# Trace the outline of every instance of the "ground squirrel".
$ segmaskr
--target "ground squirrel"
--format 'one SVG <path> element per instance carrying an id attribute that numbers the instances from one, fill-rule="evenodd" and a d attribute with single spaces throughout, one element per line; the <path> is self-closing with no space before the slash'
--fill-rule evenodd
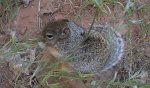
<path id="1" fill-rule="evenodd" d="M 92 29 L 89 33 L 88 30 L 79 26 L 73 22 L 66 19 L 60 19 L 62 20 L 58 20 L 50 22 L 46 25 L 42 33 L 43 36 L 45 41 L 48 45 L 54 46 L 62 56 L 71 55 L 70 60 L 69 62 L 72 67 L 78 71 L 85 73 L 91 73 L 89 72 L 97 73 L 108 70 L 110 68 L 117 64 L 121 59 L 123 54 L 124 46 L 124 44 L 123 39 L 122 39 L 120 34 L 114 30 L 113 29 L 113 28 L 107 25 L 99 27 L 92 27 Z M 85 35 L 89 35 L 88 37 Z"/>

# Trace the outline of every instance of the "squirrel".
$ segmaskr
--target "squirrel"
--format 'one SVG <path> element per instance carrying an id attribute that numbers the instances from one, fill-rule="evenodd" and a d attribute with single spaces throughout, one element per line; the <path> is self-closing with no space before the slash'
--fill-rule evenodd
<path id="1" fill-rule="evenodd" d="M 116 31 L 110 26 L 109 25 L 101 26 L 92 26 L 91 30 L 90 31 L 82 27 L 81 27 L 74 22 L 66 19 L 59 19 L 61 20 L 52 21 L 47 24 L 44 29 L 42 33 L 45 43 L 56 48 L 61 55 L 65 57 L 65 56 L 69 55 L 70 56 L 69 63 L 74 69 L 83 73 L 94 73 L 98 74 L 101 72 L 107 71 L 109 69 L 116 65 L 122 58 L 124 51 L 124 43 L 123 39 L 120 34 Z"/>

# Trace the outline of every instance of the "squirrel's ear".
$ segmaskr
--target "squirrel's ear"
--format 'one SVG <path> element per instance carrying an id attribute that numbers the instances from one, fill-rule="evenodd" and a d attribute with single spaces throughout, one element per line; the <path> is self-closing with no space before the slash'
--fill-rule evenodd
<path id="1" fill-rule="evenodd" d="M 65 29 L 64 27 L 61 31 L 61 33 L 59 37 L 60 39 L 64 39 L 68 37 L 70 34 L 70 30 L 67 26 Z"/>

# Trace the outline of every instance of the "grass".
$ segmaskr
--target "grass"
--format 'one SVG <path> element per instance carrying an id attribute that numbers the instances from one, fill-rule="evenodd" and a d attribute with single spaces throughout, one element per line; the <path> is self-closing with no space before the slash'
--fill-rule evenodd
<path id="1" fill-rule="evenodd" d="M 15 88 L 19 88 L 24 84 L 30 83 L 28 84 L 32 85 L 33 78 L 36 76 L 38 79 L 38 77 L 42 77 L 42 80 L 40 84 L 36 84 L 36 86 L 39 86 L 39 88 L 42 86 L 40 85 L 46 85 L 50 87 L 51 88 L 58 88 L 64 86 L 63 83 L 65 83 L 65 82 L 61 82 L 60 79 L 67 78 L 66 82 L 73 80 L 85 80 L 93 76 L 93 74 L 83 74 L 79 72 L 72 72 L 69 70 L 61 67 L 62 64 L 66 63 L 65 59 L 52 64 L 53 65 L 49 65 L 49 61 L 39 60 L 36 61 L 31 59 L 35 58 L 39 59 L 38 55 L 37 57 L 32 56 L 34 57 L 30 58 L 29 59 L 30 62 L 27 62 L 23 67 L 19 67 L 19 69 L 21 69 L 16 75 L 16 79 L 14 83 L 15 84 L 14 86 Z M 37 43 L 36 44 L 31 41 L 27 41 L 18 42 L 18 40 L 16 36 L 15 32 L 11 32 L 11 37 L 9 41 L 0 49 L 0 55 L 4 58 L 6 58 L 2 61 L 7 61 L 11 60 L 11 58 L 17 59 L 16 55 L 20 55 L 27 52 L 26 50 L 33 48 L 35 48 Z M 36 68 L 35 68 L 30 71 L 34 72 L 28 77 L 29 76 L 22 77 L 22 74 L 26 74 L 26 70 L 30 70 L 28 69 L 33 65 L 31 64 L 35 64 L 37 65 Z M 51 78 L 55 80 L 58 80 L 58 82 L 49 84 L 48 81 Z M 20 60 L 17 61 L 22 64 L 26 63 L 26 62 Z M 45 69 L 49 69 L 50 70 L 45 72 L 47 73 L 44 73 Z M 15 66 L 20 65 L 16 63 Z M 42 74 L 38 75 L 38 74 L 42 72 Z M 22 58 L 24 58 L 23 56 Z M 14 61 L 13 63 L 15 63 Z M 51 61 L 50 62 L 51 64 Z M 25 82 L 26 81 L 28 82 Z"/>
<path id="2" fill-rule="evenodd" d="M 123 8 L 123 15 L 121 17 L 122 19 L 127 18 L 115 28 L 118 30 L 121 30 L 126 28 L 127 26 L 128 30 L 128 34 L 127 32 L 128 38 L 127 36 L 128 45 L 129 45 L 127 49 L 125 50 L 130 50 L 124 53 L 133 53 L 133 48 L 140 48 L 142 47 L 138 46 L 139 44 L 143 43 L 143 47 L 145 41 L 148 41 L 149 39 L 148 34 L 149 36 L 150 30 L 150 21 L 149 17 L 150 3 L 146 3 L 140 6 L 138 6 L 139 3 L 135 0 L 128 0 L 125 2 L 120 1 L 116 0 L 85 0 L 84 4 L 87 5 L 83 7 L 85 7 L 89 5 L 93 5 L 96 8 L 97 12 L 97 13 L 109 15 L 107 14 L 114 14 L 113 16 L 115 16 L 115 14 L 113 13 L 111 5 L 112 6 L 120 5 L 119 6 L 117 9 Z M 148 88 L 149 86 L 149 84 L 143 83 L 140 81 L 138 81 L 137 83 L 136 78 L 131 79 L 132 77 L 131 75 L 126 81 L 125 79 L 122 83 L 121 81 L 117 82 L 114 80 L 115 81 L 111 82 L 111 85 L 115 86 L 116 85 L 120 87 L 118 88 L 125 88 L 123 87 L 128 86 L 132 87 L 136 85 L 137 85 L 138 88 Z M 134 25 L 139 25 L 140 33 L 138 36 L 140 39 L 137 41 L 140 42 L 135 44 L 135 40 L 133 40 L 133 34 L 134 30 L 132 29 L 136 26 Z M 135 70 L 133 68 L 129 74 L 134 76 L 136 74 Z M 130 57 L 126 57 L 131 59 L 130 60 L 134 65 L 134 62 L 132 58 L 134 58 L 132 54 Z M 137 14 L 140 16 L 136 18 L 134 18 L 135 14 Z M 115 20 L 119 19 L 117 18 L 117 16 Z M 141 40 L 144 41 L 144 42 L 141 42 Z M 110 88 L 111 88 L 111 86 L 107 87 Z M 99 81 L 95 81 L 93 82 L 97 82 Z M 142 59 L 142 57 L 139 58 Z M 137 69 L 140 70 L 140 69 L 141 68 Z M 142 52 L 141 54 L 143 55 Z M 135 71 L 135 74 L 132 73 L 134 73 Z M 112 20 L 114 20 L 113 18 Z M 138 54 L 140 54 L 139 52 Z M 148 40 L 145 40 L 146 39 Z"/>
<path id="3" fill-rule="evenodd" d="M 0 0 L 0 7 L 2 8 L 1 11 L 2 9 L 0 16 L 8 18 L 8 20 L 11 19 L 12 20 L 16 15 L 17 14 L 16 11 L 18 8 L 19 3 L 18 2 L 20 1 L 16 0 L 11 1 L 13 0 Z"/>
<path id="4" fill-rule="evenodd" d="M 150 39 L 148 36 L 150 33 L 150 3 L 145 3 L 139 6 L 139 3 L 135 0 L 126 0 L 126 2 L 125 2 L 118 0 L 85 0 L 82 2 L 82 6 L 78 14 L 79 17 L 80 15 L 82 10 L 92 5 L 96 10 L 96 18 L 93 16 L 94 19 L 92 22 L 93 25 L 95 18 L 96 20 L 99 16 L 104 17 L 105 15 L 107 16 L 111 14 L 114 16 L 110 21 L 111 25 L 115 24 L 115 21 L 120 18 L 123 19 L 123 22 L 116 26 L 116 30 L 121 30 L 127 28 L 128 31 L 126 39 L 127 39 L 128 45 L 127 49 L 125 51 L 125 58 L 129 59 L 131 62 L 129 69 L 129 70 L 126 75 L 128 75 L 128 77 L 121 81 L 118 75 L 122 75 L 119 73 L 115 74 L 113 79 L 109 81 L 110 80 L 103 82 L 100 80 L 92 80 L 91 83 L 86 87 L 88 88 L 99 85 L 99 83 L 104 83 L 107 87 L 108 88 L 112 88 L 112 86 L 118 88 L 132 87 L 143 88 L 149 88 L 150 84 L 148 83 L 144 83 L 141 79 L 141 75 L 143 74 L 141 70 L 141 67 L 136 69 L 136 70 L 131 68 L 135 68 L 134 63 L 136 62 L 133 53 L 134 53 L 133 49 L 142 49 L 142 48 L 146 43 L 144 42 L 149 41 L 150 41 Z M 59 62 L 53 64 L 51 67 L 47 66 L 47 62 L 37 61 L 33 61 L 32 64 L 35 63 L 39 65 L 33 71 L 33 73 L 30 78 L 29 76 L 30 84 L 32 84 L 31 81 L 38 73 L 39 72 L 44 68 L 52 69 L 45 73 L 43 78 L 41 84 L 47 85 L 51 88 L 59 88 L 63 86 L 63 82 L 60 81 L 60 79 L 67 78 L 67 80 L 71 81 L 72 80 L 77 80 L 81 82 L 82 83 L 81 81 L 86 80 L 91 80 L 90 78 L 93 77 L 93 74 L 83 74 L 80 72 L 73 72 L 67 69 L 60 68 L 60 64 L 61 65 L 67 62 L 65 61 L 57 61 Z M 17 39 L 15 32 L 12 32 L 10 41 L 0 48 L 0 55 L 8 59 L 20 53 L 24 52 L 28 49 L 35 47 L 35 45 L 33 42 L 25 40 L 26 41 L 19 42 Z M 14 19 L 16 15 L 19 8 L 18 3 L 18 1 L 16 0 L 14 2 L 10 0 L 0 0 L 0 5 L 1 11 L 0 15 L 1 23 L 8 23 Z M 136 40 L 137 44 L 133 38 L 133 34 L 135 25 L 137 25 L 140 29 L 140 33 L 136 36 L 140 39 Z M 115 10 L 119 10 L 121 8 L 124 10 L 122 11 L 123 15 L 119 18 L 115 17 L 116 16 L 114 12 Z M 58 80 L 58 82 L 56 82 L 49 84 L 48 82 L 49 78 L 53 78 Z M 143 56 L 142 50 L 139 54 L 138 52 L 139 59 L 144 59 Z M 16 79 L 16 84 L 19 80 L 19 76 L 18 75 L 18 79 Z M 139 15 L 135 17 L 134 18 L 135 14 Z M 119 6 L 118 7 L 114 9 L 115 6 Z M 138 46 L 141 44 L 142 42 L 142 46 Z M 126 54 L 130 54 L 127 57 Z M 1 24 L 1 29 L 3 25 Z M 40 75 L 43 76 L 43 74 Z M 20 80 L 23 81 L 25 80 Z"/>
<path id="5" fill-rule="evenodd" d="M 19 10 L 19 0 L 0 0 L 0 32 L 3 31 L 4 27 L 5 27 L 4 24 L 7 25 L 5 24 L 10 24 L 10 21 L 11 23 L 16 16 Z"/>

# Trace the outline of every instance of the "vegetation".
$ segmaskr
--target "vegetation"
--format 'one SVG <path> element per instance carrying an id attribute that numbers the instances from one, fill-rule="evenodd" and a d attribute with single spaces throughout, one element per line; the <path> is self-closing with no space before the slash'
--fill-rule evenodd
<path id="1" fill-rule="evenodd" d="M 32 66 L 31 64 L 37 64 L 36 69 L 32 69 L 33 74 L 29 76 L 30 82 L 31 84 L 31 80 L 44 68 L 45 70 L 46 68 L 51 69 L 45 73 L 42 80 L 40 84 L 45 84 L 49 86 L 49 88 L 56 88 L 63 87 L 65 84 L 64 85 L 62 81 L 55 82 L 51 84 L 48 83 L 49 78 L 53 78 L 59 80 L 67 79 L 67 83 L 73 80 L 76 80 L 84 84 L 85 87 L 90 88 L 94 86 L 96 86 L 102 83 L 102 84 L 106 85 L 106 88 L 124 88 L 128 87 L 135 88 L 150 88 L 150 84 L 141 80 L 141 77 L 145 75 L 145 71 L 143 69 L 149 64 L 147 60 L 145 62 L 145 58 L 150 58 L 149 57 L 145 57 L 143 52 L 142 49 L 146 47 L 146 45 L 150 40 L 150 3 L 141 3 L 137 0 L 81 0 L 81 4 L 80 11 L 75 15 L 79 16 L 82 14 L 82 10 L 83 10 L 90 6 L 95 9 L 96 15 L 95 14 L 96 17 L 93 16 L 94 20 L 92 20 L 92 24 L 100 17 L 108 16 L 112 16 L 108 23 L 109 23 L 113 26 L 115 25 L 117 20 L 123 20 L 114 28 L 117 30 L 122 30 L 127 29 L 127 34 L 123 36 L 126 40 L 128 46 L 126 47 L 125 54 L 124 56 L 125 60 L 124 59 L 125 64 L 131 62 L 127 67 L 129 67 L 129 71 L 120 70 L 124 72 L 122 73 L 116 72 L 113 79 L 111 80 L 105 81 L 103 82 L 99 80 L 91 80 L 91 78 L 95 75 L 91 74 L 83 74 L 80 72 L 76 72 L 70 71 L 69 67 L 63 65 L 67 64 L 66 63 L 66 59 L 62 61 L 59 61 L 55 63 L 51 66 L 47 66 L 47 61 L 31 61 L 33 62 L 29 65 Z M 20 41 L 19 42 L 17 38 L 15 32 L 12 31 L 11 34 L 10 40 L 6 42 L 7 43 L 2 46 L 0 46 L 1 47 L 0 51 L 0 55 L 8 59 L 14 56 L 26 51 L 28 49 L 36 48 L 38 43 L 38 41 L 37 40 L 33 41 L 26 40 Z M 4 28 L 4 25 L 8 24 L 12 24 L 11 23 L 17 15 L 18 11 L 20 7 L 20 1 L 16 0 L 0 0 L 0 30 L 1 34 Z M 136 60 L 138 61 L 143 60 L 145 65 L 144 65 L 138 68 L 135 66 Z M 136 31 L 135 30 L 135 26 L 138 26 L 139 29 L 135 39 L 134 37 L 133 37 Z M 19 76 L 21 76 L 21 74 L 20 73 L 15 84 L 20 82 Z M 91 82 L 87 85 L 85 85 L 84 82 L 85 80 Z M 73 0 L 70 0 L 70 3 L 73 3 Z M 37 54 L 37 56 L 33 58 L 39 58 Z M 28 70 L 31 67 L 27 66 Z M 122 75 L 120 76 L 124 79 L 121 79 L 119 75 Z M 118 14 L 121 13 L 120 17 Z M 126 59 L 129 60 L 130 61 L 126 61 Z M 127 75 L 126 77 L 124 76 Z"/>

